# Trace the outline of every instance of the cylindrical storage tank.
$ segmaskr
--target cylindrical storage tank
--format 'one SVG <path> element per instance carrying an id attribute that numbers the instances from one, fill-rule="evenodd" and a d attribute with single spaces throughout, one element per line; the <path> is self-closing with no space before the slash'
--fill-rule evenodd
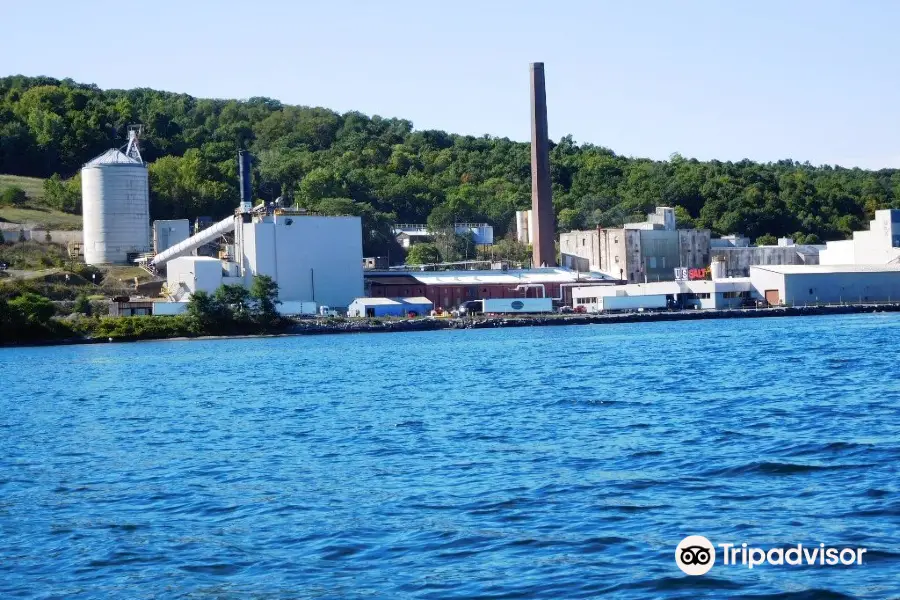
<path id="1" fill-rule="evenodd" d="M 713 258 L 711 265 L 711 279 L 713 280 L 722 279 L 726 278 L 726 274 L 725 263 L 723 259 L 719 258 Z"/>
<path id="2" fill-rule="evenodd" d="M 82 167 L 82 196 L 85 263 L 93 265 L 117 263 L 126 264 L 133 255 L 151 251 L 148 172 L 146 166 L 139 160 L 132 158 L 113 148 Z"/>

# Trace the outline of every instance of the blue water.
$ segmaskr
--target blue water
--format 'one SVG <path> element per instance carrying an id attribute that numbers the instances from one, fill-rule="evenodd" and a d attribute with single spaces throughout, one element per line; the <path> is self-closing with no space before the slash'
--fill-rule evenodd
<path id="1" fill-rule="evenodd" d="M 783 598 L 900 597 L 900 384 L 897 374 L 900 315 L 868 315 L 256 339 L 160 342 L 0 350 L 0 598 L 50 598 Z M 674 564 L 675 545 L 688 534 L 764 547 L 823 544 L 867 547 L 864 565 L 848 567 L 715 567 L 706 576 L 686 577 Z"/>

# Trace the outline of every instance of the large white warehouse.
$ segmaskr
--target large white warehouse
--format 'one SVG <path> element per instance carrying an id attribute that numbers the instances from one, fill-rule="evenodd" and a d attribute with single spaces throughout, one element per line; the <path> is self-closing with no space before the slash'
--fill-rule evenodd
<path id="1" fill-rule="evenodd" d="M 150 251 L 151 237 L 150 229 L 148 171 L 137 150 L 136 137 L 133 133 L 126 152 L 115 149 L 110 149 L 84 165 L 81 172 L 85 263 L 93 265 L 116 263 L 124 264 L 133 260 L 138 254 Z"/>
<path id="2" fill-rule="evenodd" d="M 751 266 L 750 279 L 756 291 L 772 305 L 799 306 L 822 303 L 847 303 L 892 302 L 900 301 L 900 264 L 887 265 L 781 265 Z"/>
<path id="3" fill-rule="evenodd" d="M 362 230 L 360 217 L 351 216 L 314 216 L 285 211 L 269 211 L 253 214 L 245 213 L 230 217 L 156 256 L 151 264 L 158 266 L 167 265 L 167 287 L 171 300 L 186 301 L 194 291 L 201 290 L 212 293 L 222 284 L 242 284 L 249 288 L 256 275 L 268 275 L 279 285 L 279 299 L 285 303 L 314 303 L 319 306 L 347 308 L 354 299 L 363 295 Z M 234 230 L 234 247 L 225 260 L 188 255 L 192 250 Z"/>
<path id="4" fill-rule="evenodd" d="M 362 236 L 361 218 L 353 216 L 317 216 L 272 214 L 241 225 L 235 236 L 236 256 L 241 258 L 242 271 L 249 285 L 254 275 L 269 275 L 279 284 L 280 300 L 314 302 L 319 305 L 346 308 L 355 298 L 363 295 Z"/>

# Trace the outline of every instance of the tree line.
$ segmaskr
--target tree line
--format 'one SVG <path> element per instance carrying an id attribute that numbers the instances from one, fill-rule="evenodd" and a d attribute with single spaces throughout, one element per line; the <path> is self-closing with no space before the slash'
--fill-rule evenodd
<path id="1" fill-rule="evenodd" d="M 47 203 L 72 213 L 81 210 L 77 174 L 81 164 L 110 147 L 124 144 L 128 124 L 145 124 L 142 152 L 149 165 L 152 218 L 222 217 L 238 203 L 236 149 L 245 147 L 255 154 L 254 193 L 268 202 L 282 195 L 290 202 L 324 214 L 356 214 L 363 219 L 366 255 L 397 252 L 390 226 L 396 222 L 427 223 L 438 231 L 460 221 L 484 221 L 493 225 L 498 239 L 514 230 L 514 211 L 530 208 L 530 145 L 505 138 L 464 136 L 435 130 L 417 131 L 409 120 L 285 104 L 267 97 L 244 100 L 203 99 L 150 89 L 102 90 L 96 86 L 44 77 L 0 77 L 0 173 L 51 178 L 46 187 Z M 812 165 L 787 159 L 772 163 L 700 161 L 675 155 L 664 161 L 621 156 L 604 147 L 577 143 L 569 135 L 552 144 L 551 159 L 554 205 L 559 230 L 617 225 L 638 219 L 658 205 L 675 206 L 681 225 L 710 228 L 717 234 L 737 233 L 751 237 L 792 236 L 801 242 L 846 238 L 855 229 L 863 229 L 877 208 L 900 207 L 900 171 L 888 169 L 877 171 Z"/>
<path id="2" fill-rule="evenodd" d="M 278 286 L 269 276 L 257 276 L 249 289 L 238 285 L 223 285 L 212 294 L 200 290 L 191 295 L 184 315 L 170 316 L 138 316 L 112 317 L 95 313 L 95 308 L 84 291 L 79 292 L 69 310 L 63 308 L 65 304 L 53 300 L 32 285 L 20 281 L 0 282 L 0 346 L 15 344 L 84 339 L 117 340 L 158 339 L 184 336 L 254 334 L 283 331 L 291 325 L 292 321 L 282 318 L 277 311 L 278 297 Z"/>

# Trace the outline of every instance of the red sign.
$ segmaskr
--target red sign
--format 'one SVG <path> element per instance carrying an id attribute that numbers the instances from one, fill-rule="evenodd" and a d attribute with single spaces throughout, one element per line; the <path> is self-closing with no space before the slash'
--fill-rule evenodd
<path id="1" fill-rule="evenodd" d="M 708 279 L 710 270 L 706 268 L 690 268 L 689 271 L 689 280 L 703 280 Z"/>

